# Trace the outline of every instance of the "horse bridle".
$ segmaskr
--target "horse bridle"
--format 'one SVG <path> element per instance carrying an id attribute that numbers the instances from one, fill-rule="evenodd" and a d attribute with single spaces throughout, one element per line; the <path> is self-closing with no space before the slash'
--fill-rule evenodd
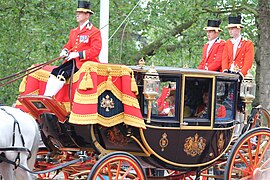
<path id="1" fill-rule="evenodd" d="M 15 166 L 15 170 L 20 164 L 20 152 L 27 152 L 28 154 L 28 158 L 26 159 L 30 159 L 31 157 L 31 151 L 27 148 L 25 146 L 25 142 L 22 134 L 21 131 L 20 125 L 16 118 L 10 113 L 5 109 L 0 107 L 0 110 L 4 111 L 7 114 L 12 117 L 14 121 L 13 126 L 13 134 L 12 143 L 12 147 L 4 148 L 0 148 L 0 151 L 17 151 L 18 153 L 16 158 L 15 161 L 11 161 L 7 159 L 2 155 L 0 157 L 0 164 L 3 161 L 7 162 L 7 160 L 8 160 L 8 163 L 13 164 Z M 18 131 L 21 138 L 22 146 L 24 147 L 14 147 L 16 138 L 15 139 L 16 131 L 16 125 L 18 130 Z M 4 158 L 6 159 L 3 159 Z"/>

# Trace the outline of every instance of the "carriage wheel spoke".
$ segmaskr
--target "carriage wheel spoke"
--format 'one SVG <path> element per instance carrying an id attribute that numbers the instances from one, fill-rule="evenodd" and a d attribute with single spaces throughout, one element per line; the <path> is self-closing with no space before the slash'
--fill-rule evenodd
<path id="1" fill-rule="evenodd" d="M 123 175 L 121 179 L 123 179 L 127 176 L 131 169 L 132 171 L 133 167 L 134 166 L 129 166 L 129 167 Z"/>
<path id="2" fill-rule="evenodd" d="M 270 145 L 269 139 L 268 138 L 267 143 L 265 146 L 265 148 L 264 148 L 262 153 L 260 157 L 262 158 L 259 158 L 258 160 L 258 164 L 257 162 L 256 166 L 260 165 L 262 161 L 264 158 L 263 157 L 265 157 L 265 153 L 266 154 L 268 149 Z M 265 167 L 266 163 L 267 165 L 269 161 L 269 157 L 268 160 L 264 163 L 263 164 L 261 167 L 262 169 L 264 165 Z M 259 147 L 258 145 L 257 148 Z"/>
<path id="3" fill-rule="evenodd" d="M 253 157 L 252 153 L 253 143 L 251 143 L 250 139 L 248 142 L 248 152 L 250 163 L 250 167 L 253 167 Z"/>
<path id="4" fill-rule="evenodd" d="M 98 176 L 101 180 L 105 180 L 101 174 L 99 172 Z"/>
<path id="5" fill-rule="evenodd" d="M 244 155 L 239 151 L 238 153 L 241 159 L 242 159 L 246 166 L 247 168 L 249 166 L 248 161 Z"/>
<path id="6" fill-rule="evenodd" d="M 118 179 L 121 167 L 122 163 L 122 159 L 121 161 L 120 159 L 118 165 L 115 179 Z"/>
<path id="7" fill-rule="evenodd" d="M 109 179 L 112 179 L 112 177 L 111 164 L 109 163 L 107 164 L 108 172 Z"/>
<path id="8" fill-rule="evenodd" d="M 259 164 L 258 160 L 260 149 L 261 139 L 261 135 L 259 136 L 258 137 L 256 149 L 254 163 L 255 168 L 257 165 L 258 164 Z"/>

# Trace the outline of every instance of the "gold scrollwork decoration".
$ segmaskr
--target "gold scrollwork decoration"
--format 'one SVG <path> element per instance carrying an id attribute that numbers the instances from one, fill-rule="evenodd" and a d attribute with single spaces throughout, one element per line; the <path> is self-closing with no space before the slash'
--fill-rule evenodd
<path id="1" fill-rule="evenodd" d="M 161 151 L 165 151 L 163 150 L 168 146 L 168 142 L 167 135 L 166 133 L 163 133 L 162 137 L 159 142 L 160 148 L 161 146 Z"/>
<path id="2" fill-rule="evenodd" d="M 114 107 L 114 102 L 112 98 L 111 99 L 109 95 L 106 95 L 105 99 L 104 97 L 102 98 L 100 107 L 105 108 L 106 108 L 107 113 L 108 112 L 110 107 L 112 110 Z"/>
<path id="3" fill-rule="evenodd" d="M 200 155 L 204 150 L 206 146 L 206 139 L 202 138 L 204 137 L 199 137 L 198 133 L 196 133 L 194 137 L 189 137 L 185 139 L 184 150 L 187 154 L 188 155 L 192 156 L 193 157 L 197 155 Z"/>

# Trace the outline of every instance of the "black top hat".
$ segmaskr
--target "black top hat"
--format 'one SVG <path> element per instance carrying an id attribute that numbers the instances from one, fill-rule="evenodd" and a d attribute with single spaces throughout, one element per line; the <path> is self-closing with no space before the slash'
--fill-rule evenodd
<path id="1" fill-rule="evenodd" d="M 244 27 L 241 23 L 241 19 L 242 19 L 241 15 L 239 15 L 235 17 L 234 16 L 230 16 L 228 17 L 229 25 L 228 23 L 228 28 L 232 27 L 243 28 Z"/>
<path id="2" fill-rule="evenodd" d="M 76 12 L 88 12 L 86 13 L 94 14 L 94 13 L 91 9 L 91 3 L 88 1 L 78 1 L 78 6 Z"/>
<path id="3" fill-rule="evenodd" d="M 223 30 L 219 28 L 221 27 L 219 27 L 221 23 L 221 20 L 208 20 L 207 27 L 204 28 L 204 30 L 215 30 L 216 32 L 221 31 Z"/>

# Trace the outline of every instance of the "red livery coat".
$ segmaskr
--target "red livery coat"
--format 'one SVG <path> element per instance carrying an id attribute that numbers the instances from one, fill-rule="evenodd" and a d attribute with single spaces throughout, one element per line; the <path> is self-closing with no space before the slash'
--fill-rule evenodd
<path id="1" fill-rule="evenodd" d="M 227 70 L 229 70 L 231 65 L 234 62 L 236 66 L 237 65 L 240 70 L 241 73 L 245 76 L 250 68 L 251 68 L 254 60 L 254 46 L 251 40 L 250 40 L 243 38 L 242 38 L 238 46 L 237 50 L 234 61 L 233 59 L 233 45 L 231 41 L 232 40 L 227 40 L 225 45 L 222 57 L 222 71 Z"/>
<path id="2" fill-rule="evenodd" d="M 206 66 L 207 70 L 216 71 L 220 71 L 221 69 L 221 67 L 222 55 L 225 44 L 225 41 L 220 39 L 215 42 L 214 43 L 209 51 L 208 56 L 209 57 L 206 57 L 208 45 L 210 44 L 206 43 L 203 48 L 202 59 L 198 67 L 198 69 L 205 69 Z"/>
<path id="3" fill-rule="evenodd" d="M 90 61 L 99 62 L 98 57 L 99 54 L 101 50 L 102 45 L 101 34 L 99 29 L 92 25 L 93 24 L 88 23 L 81 31 L 79 27 L 75 28 L 70 31 L 69 41 L 67 43 L 63 48 L 67 48 L 69 52 L 78 52 L 81 54 L 79 58 L 76 58 L 76 64 L 79 69 L 85 61 Z"/>

